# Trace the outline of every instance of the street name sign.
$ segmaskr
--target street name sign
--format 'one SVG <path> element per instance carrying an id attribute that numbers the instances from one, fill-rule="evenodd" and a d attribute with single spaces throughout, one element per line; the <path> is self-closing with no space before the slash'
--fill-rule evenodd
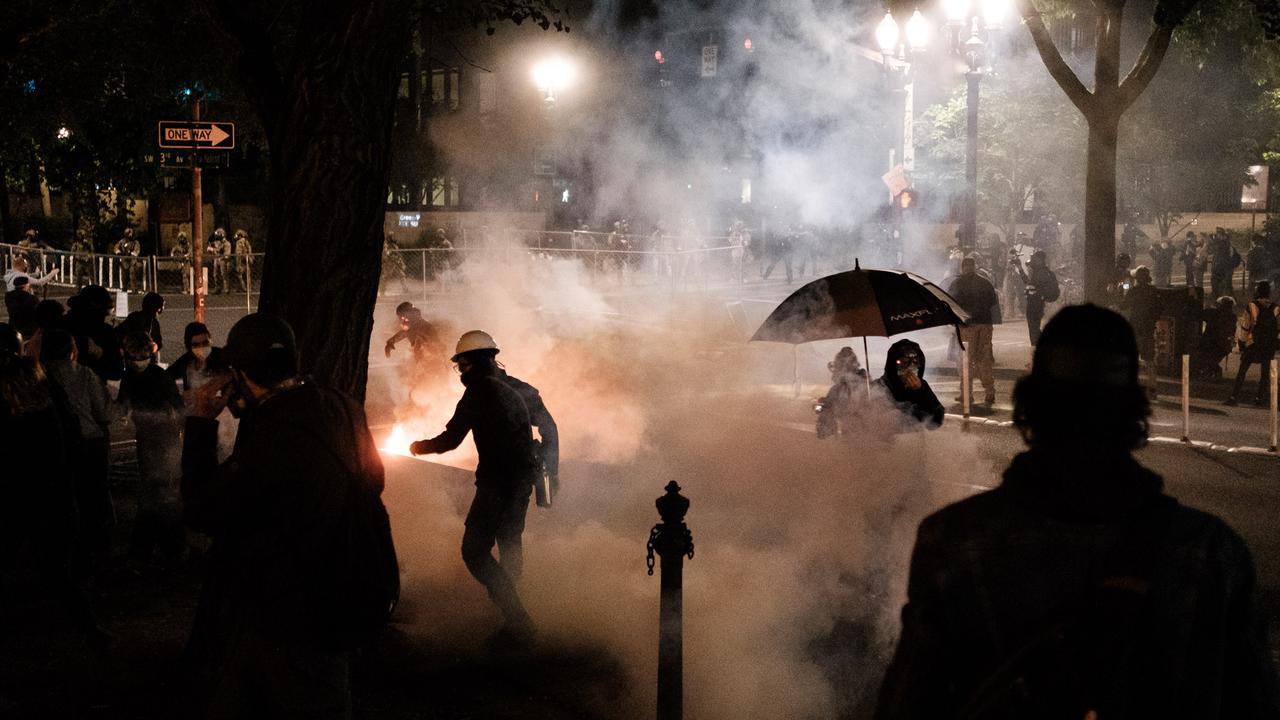
<path id="1" fill-rule="evenodd" d="M 159 121 L 158 126 L 158 144 L 159 148 L 180 149 L 203 149 L 228 150 L 235 147 L 235 126 L 232 122 L 186 121 Z"/>

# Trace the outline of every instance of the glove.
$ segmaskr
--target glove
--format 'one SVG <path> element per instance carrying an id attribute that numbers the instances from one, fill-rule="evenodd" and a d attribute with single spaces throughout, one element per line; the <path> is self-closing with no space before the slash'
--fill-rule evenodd
<path id="1" fill-rule="evenodd" d="M 416 455 L 427 454 L 430 450 L 429 440 L 419 440 L 411 443 L 409 448 L 411 455 Z"/>

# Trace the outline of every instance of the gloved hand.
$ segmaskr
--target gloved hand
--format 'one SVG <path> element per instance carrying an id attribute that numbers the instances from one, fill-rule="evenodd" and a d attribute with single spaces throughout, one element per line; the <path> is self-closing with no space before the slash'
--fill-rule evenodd
<path id="1" fill-rule="evenodd" d="M 411 443 L 409 447 L 410 453 L 413 455 L 427 454 L 430 449 L 429 442 L 428 440 L 419 440 Z"/>

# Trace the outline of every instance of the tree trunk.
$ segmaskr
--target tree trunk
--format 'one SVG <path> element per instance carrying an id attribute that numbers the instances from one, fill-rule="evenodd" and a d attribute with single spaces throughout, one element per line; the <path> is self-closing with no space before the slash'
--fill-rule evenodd
<path id="1" fill-rule="evenodd" d="M 298 57 L 283 82 L 285 96 L 265 115 L 271 151 L 270 209 L 260 308 L 287 318 L 297 335 L 303 370 L 321 382 L 363 400 L 367 376 L 367 359 L 380 274 L 383 228 L 392 147 L 391 136 L 400 66 L 409 44 L 403 21 L 408 11 L 407 3 L 392 0 L 355 3 L 340 17 L 317 17 L 300 42 Z"/>
<path id="2" fill-rule="evenodd" d="M 1085 223 L 1085 255 L 1084 259 L 1085 297 L 1089 302 L 1102 303 L 1106 300 L 1106 289 L 1111 270 L 1115 264 L 1116 191 L 1116 171 L 1118 116 L 1105 116 L 1089 122 L 1087 153 Z"/>

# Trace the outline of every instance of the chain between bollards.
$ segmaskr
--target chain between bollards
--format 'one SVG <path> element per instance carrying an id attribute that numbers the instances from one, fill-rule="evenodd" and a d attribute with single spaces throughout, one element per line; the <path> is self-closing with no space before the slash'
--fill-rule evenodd
<path id="1" fill-rule="evenodd" d="M 682 622 L 682 571 L 684 559 L 694 557 L 693 535 L 683 521 L 690 504 L 688 499 L 679 494 L 680 487 L 674 480 L 665 486 L 666 494 L 658 498 L 655 504 L 662 519 L 651 531 L 647 547 L 646 561 L 649 575 L 653 574 L 656 553 L 661 562 L 660 587 L 659 647 L 657 720 L 680 720 L 682 716 L 683 697 Z"/>

